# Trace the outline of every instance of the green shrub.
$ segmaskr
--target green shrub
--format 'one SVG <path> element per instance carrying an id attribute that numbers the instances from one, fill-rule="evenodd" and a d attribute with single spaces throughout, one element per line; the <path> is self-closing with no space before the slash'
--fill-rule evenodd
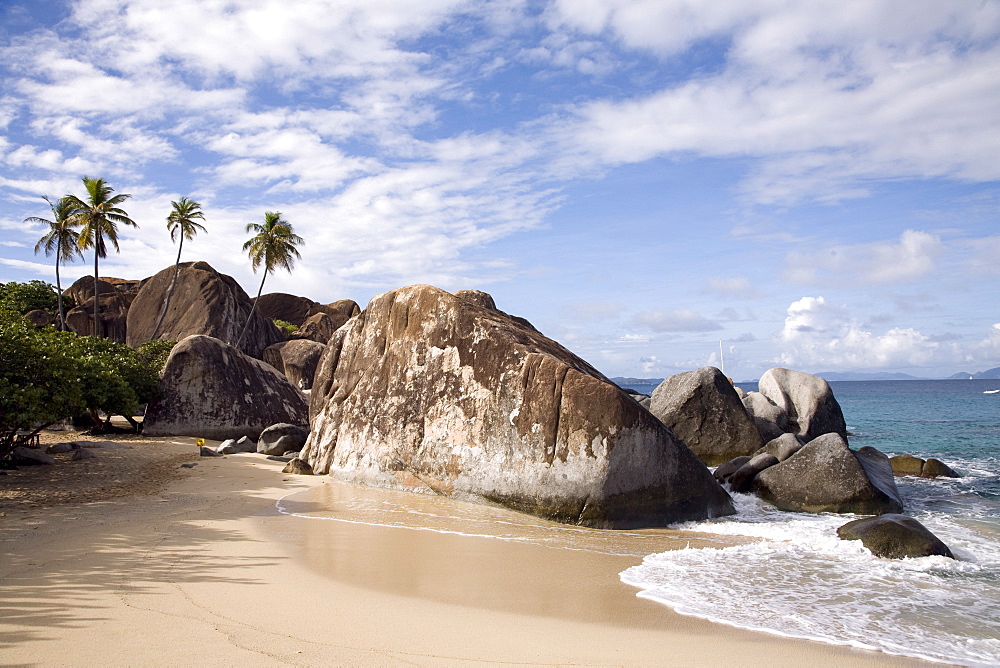
<path id="1" fill-rule="evenodd" d="M 55 315 L 58 310 L 58 293 L 55 286 L 40 280 L 32 280 L 25 283 L 12 282 L 0 285 L 0 306 L 21 314 L 38 309 L 43 310 Z M 64 295 L 63 299 L 64 309 L 67 311 L 73 307 L 72 301 Z"/>
<path id="2" fill-rule="evenodd" d="M 273 320 L 273 322 L 276 326 L 285 331 L 287 335 L 298 331 L 299 327 L 293 324 L 283 320 L 277 319 Z"/>

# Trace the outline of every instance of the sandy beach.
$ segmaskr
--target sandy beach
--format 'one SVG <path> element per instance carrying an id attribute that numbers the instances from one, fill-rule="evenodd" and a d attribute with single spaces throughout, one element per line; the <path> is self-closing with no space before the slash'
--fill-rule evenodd
<path id="1" fill-rule="evenodd" d="M 275 501 L 299 490 L 312 490 L 310 498 L 323 498 L 323 486 L 335 486 L 338 499 L 351 489 L 328 478 L 281 474 L 282 464 L 254 454 L 199 459 L 193 438 L 113 437 L 132 449 L 96 449 L 97 459 L 71 463 L 64 454 L 56 467 L 25 468 L 0 477 L 0 582 L 0 664 L 9 665 L 649 665 L 849 666 L 916 665 L 917 660 L 740 630 L 676 614 L 665 607 L 636 597 L 634 589 L 619 582 L 618 573 L 637 562 L 636 557 L 561 549 L 478 537 L 347 522 L 326 522 L 280 514 Z M 47 442 L 76 439 L 71 434 L 45 434 Z"/>

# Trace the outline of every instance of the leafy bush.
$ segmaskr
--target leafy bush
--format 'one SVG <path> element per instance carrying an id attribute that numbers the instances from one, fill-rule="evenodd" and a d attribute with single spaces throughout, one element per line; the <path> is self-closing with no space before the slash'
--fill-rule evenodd
<path id="1" fill-rule="evenodd" d="M 285 331 L 287 335 L 298 331 L 299 327 L 293 324 L 280 319 L 276 319 L 272 321 L 276 326 Z"/>
<path id="2" fill-rule="evenodd" d="M 56 314 L 58 309 L 58 293 L 56 287 L 41 280 L 32 280 L 25 283 L 12 282 L 0 285 L 0 306 L 21 314 L 38 309 Z M 63 298 L 64 307 L 67 311 L 74 306 L 65 294 Z"/>
<path id="3" fill-rule="evenodd" d="M 138 406 L 151 400 L 156 392 L 159 374 L 174 342 L 154 341 L 136 350 L 107 339 L 80 337 L 72 333 L 52 330 L 35 330 L 22 318 L 0 310 L 0 460 L 11 452 L 17 431 L 36 431 L 46 424 L 89 411 L 124 416 L 138 430 L 138 425 L 132 417 Z"/>
<path id="4" fill-rule="evenodd" d="M 34 429 L 37 424 L 47 424 L 82 412 L 88 408 L 84 393 L 84 366 L 71 349 L 75 334 L 51 330 L 37 331 L 21 318 L 2 318 L 0 322 L 0 459 L 5 458 L 13 448 L 17 431 Z"/>

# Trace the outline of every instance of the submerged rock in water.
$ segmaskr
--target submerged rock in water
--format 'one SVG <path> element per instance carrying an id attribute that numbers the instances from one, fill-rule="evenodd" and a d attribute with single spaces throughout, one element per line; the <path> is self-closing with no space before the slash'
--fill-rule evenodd
<path id="1" fill-rule="evenodd" d="M 729 476 L 727 481 L 732 491 L 738 493 L 746 493 L 751 491 L 753 482 L 759 473 L 779 463 L 778 459 L 773 455 L 769 453 L 760 453 L 751 458 L 738 469 Z"/>
<path id="2" fill-rule="evenodd" d="M 411 286 L 377 296 L 361 314 L 337 331 L 324 352 L 311 394 L 311 435 L 301 455 L 317 472 L 375 485 L 423 491 L 498 504 L 554 520 L 597 527 L 648 526 L 733 513 L 731 500 L 696 457 L 659 421 L 588 364 L 523 321 L 494 309 L 481 293 L 456 295 L 428 286 Z"/>
<path id="3" fill-rule="evenodd" d="M 946 477 L 956 478 L 960 475 L 940 460 L 935 458 L 924 459 L 907 454 L 890 457 L 890 463 L 895 476 L 915 476 L 929 478 Z"/>
<path id="4" fill-rule="evenodd" d="M 937 537 L 918 521 L 905 515 L 891 513 L 871 518 L 858 519 L 841 526 L 836 532 L 842 540 L 860 540 L 875 556 L 897 559 L 922 557 L 936 555 L 954 558 L 949 548 Z"/>
<path id="5" fill-rule="evenodd" d="M 677 374 L 666 379 L 654 390 L 649 408 L 650 412 L 658 418 L 707 465 L 719 465 L 737 456 L 753 454 L 762 446 L 761 435 L 732 384 L 718 368 L 706 367 L 694 371 Z"/>
<path id="6" fill-rule="evenodd" d="M 784 510 L 806 512 L 828 512 L 872 515 L 901 512 L 903 508 L 901 499 L 893 481 L 888 458 L 872 448 L 863 448 L 861 454 L 850 451 L 845 440 L 837 434 L 828 433 L 808 443 L 788 459 L 763 471 L 754 479 L 753 490 L 758 496 Z"/>

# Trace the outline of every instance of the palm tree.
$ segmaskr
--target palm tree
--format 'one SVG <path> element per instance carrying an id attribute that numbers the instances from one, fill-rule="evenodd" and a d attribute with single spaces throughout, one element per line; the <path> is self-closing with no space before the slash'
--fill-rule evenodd
<path id="1" fill-rule="evenodd" d="M 190 200 L 185 196 L 178 201 L 171 202 L 173 209 L 167 218 L 167 227 L 170 232 L 172 241 L 176 241 L 179 235 L 180 242 L 174 271 L 161 312 L 149 340 L 155 340 L 164 319 L 175 287 L 179 272 L 179 266 L 184 238 L 191 240 L 197 235 L 198 231 L 205 231 L 204 227 L 195 220 L 198 219 L 204 220 L 204 214 L 201 210 L 200 203 Z"/>
<path id="2" fill-rule="evenodd" d="M 73 219 L 82 227 L 77 245 L 81 250 L 94 248 L 94 336 L 102 336 L 99 320 L 99 259 L 107 256 L 105 238 L 111 241 L 117 251 L 121 251 L 118 242 L 118 223 L 138 227 L 138 226 L 119 205 L 132 196 L 128 194 L 111 195 L 115 191 L 103 179 L 92 177 L 84 177 L 83 181 L 87 194 L 87 202 L 73 195 L 66 196 L 73 211 Z"/>
<path id="3" fill-rule="evenodd" d="M 73 210 L 67 198 L 63 197 L 53 203 L 47 196 L 43 196 L 52 211 L 52 220 L 36 217 L 28 217 L 22 222 L 33 224 L 44 224 L 49 226 L 47 233 L 39 240 L 34 249 L 35 254 L 44 249 L 46 257 L 55 253 L 55 268 L 58 296 L 58 307 L 60 330 L 65 331 L 65 317 L 59 269 L 60 262 L 71 262 L 77 257 L 83 257 L 78 245 L 79 233 L 73 229 L 77 224 L 72 215 Z"/>
<path id="4" fill-rule="evenodd" d="M 247 320 L 234 346 L 239 347 L 260 298 L 266 276 L 278 267 L 282 267 L 291 273 L 295 259 L 302 257 L 295 245 L 303 243 L 303 239 L 293 232 L 291 224 L 281 218 L 281 212 L 265 212 L 264 224 L 250 223 L 245 227 L 247 232 L 257 233 L 243 245 L 243 250 L 248 252 L 254 273 L 263 264 L 264 272 L 257 296 Z"/>

